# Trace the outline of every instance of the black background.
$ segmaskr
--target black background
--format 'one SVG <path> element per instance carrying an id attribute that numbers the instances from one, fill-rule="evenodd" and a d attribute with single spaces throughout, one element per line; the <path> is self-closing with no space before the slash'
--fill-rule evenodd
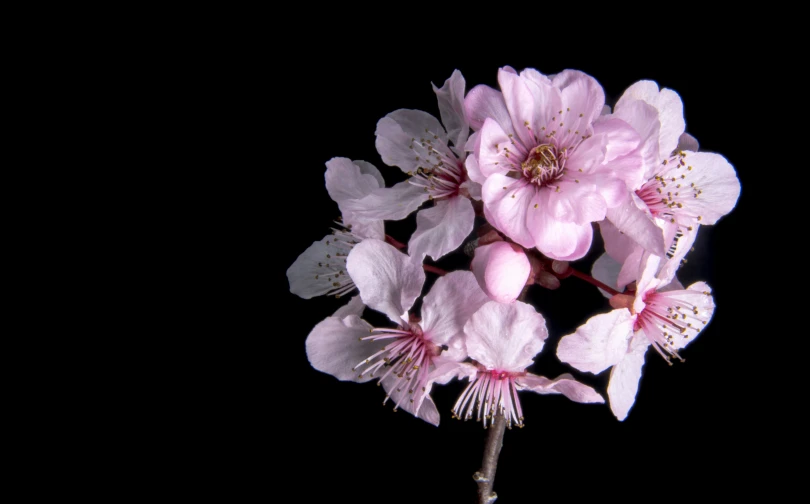
<path id="1" fill-rule="evenodd" d="M 267 150 L 272 181 L 269 213 L 271 314 L 265 387 L 259 387 L 258 401 L 268 409 L 269 460 L 282 462 L 283 485 L 303 501 L 330 502 L 339 494 L 355 502 L 474 502 L 476 488 L 471 476 L 480 466 L 486 431 L 478 423 L 452 420 L 449 412 L 463 385 L 457 382 L 434 389 L 433 395 L 442 416 L 439 428 L 381 404 L 385 393 L 373 383 L 342 382 L 309 366 L 303 344 L 312 327 L 347 301 L 330 298 L 303 300 L 289 293 L 285 271 L 312 242 L 321 239 L 340 212 L 324 188 L 325 162 L 336 156 L 372 162 L 390 185 L 404 179 L 399 169 L 384 165 L 374 147 L 376 121 L 397 108 L 421 109 L 439 117 L 431 81 L 440 87 L 456 67 L 465 75 L 468 90 L 478 83 L 496 87 L 499 66 L 532 67 L 548 75 L 570 67 L 589 73 L 603 85 L 610 106 L 635 81 L 648 78 L 681 94 L 688 131 L 699 140 L 701 150 L 723 154 L 735 168 L 743 189 L 735 209 L 714 226 L 701 226 L 695 248 L 678 274 L 684 286 L 701 279 L 712 286 L 717 309 L 707 329 L 681 353 L 687 362 L 668 366 L 655 352 L 649 350 L 636 402 L 625 422 L 617 422 L 607 405 L 580 405 L 559 396 L 520 395 L 527 427 L 506 432 L 495 485 L 501 503 L 548 501 L 550 492 L 575 498 L 590 495 L 636 499 L 648 497 L 696 495 L 700 489 L 720 490 L 744 479 L 764 438 L 758 434 L 763 410 L 753 391 L 758 378 L 749 366 L 758 336 L 745 312 L 753 301 L 746 285 L 750 263 L 742 248 L 752 214 L 755 186 L 747 82 L 739 78 L 745 67 L 732 58 L 707 60 L 674 51 L 669 57 L 610 57 L 610 53 L 517 55 L 509 50 L 494 58 L 469 51 L 439 51 L 427 46 L 376 55 L 342 45 L 289 61 L 275 76 L 285 91 L 274 91 L 268 124 L 273 128 Z M 611 309 L 594 287 L 571 277 L 555 293 L 533 287 L 528 298 L 548 321 L 550 336 L 531 371 L 551 377 L 571 370 L 553 356 L 557 341 L 595 314 Z M 415 226 L 413 217 L 400 223 L 386 223 L 386 232 L 405 243 Z M 602 250 L 598 232 L 590 254 L 572 265 L 586 272 Z M 608 371 L 597 376 L 573 372 L 604 395 Z M 466 259 L 459 254 L 438 264 L 463 268 Z M 425 293 L 435 276 L 429 273 Z"/>

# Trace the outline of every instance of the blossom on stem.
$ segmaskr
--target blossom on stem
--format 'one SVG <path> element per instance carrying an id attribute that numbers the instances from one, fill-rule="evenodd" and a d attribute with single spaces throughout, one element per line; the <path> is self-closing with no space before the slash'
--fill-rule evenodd
<path id="1" fill-rule="evenodd" d="M 401 408 L 435 425 L 439 424 L 439 414 L 429 394 L 433 383 L 445 383 L 455 376 L 453 364 L 466 358 L 467 354 L 462 336 L 464 324 L 472 313 L 489 299 L 478 286 L 473 274 L 468 271 L 453 272 L 439 278 L 422 301 L 421 318 L 408 312 L 421 291 L 425 278 L 421 265 L 385 242 L 369 239 L 355 246 L 348 258 L 347 268 L 359 290 L 362 303 L 385 314 L 396 324 L 397 328 L 376 328 L 350 316 L 341 320 L 330 317 L 316 326 L 307 338 L 307 354 L 313 367 L 343 380 L 362 381 L 377 378 L 387 393 L 384 403 L 393 401 L 396 409 Z"/>
<path id="2" fill-rule="evenodd" d="M 372 165 L 364 161 L 352 161 L 346 158 L 334 158 L 326 163 L 327 169 L 325 173 L 326 188 L 330 196 L 338 205 L 342 213 L 342 221 L 335 223 L 339 226 L 322 239 L 311 244 L 286 271 L 291 292 L 305 299 L 323 295 L 333 295 L 339 297 L 355 290 L 354 283 L 346 271 L 346 259 L 353 246 L 367 238 L 383 239 L 385 237 L 383 220 L 357 222 L 350 210 L 346 208 L 347 203 L 365 197 L 374 190 L 385 186 L 380 172 Z"/>
<path id="3" fill-rule="evenodd" d="M 709 286 L 703 282 L 694 283 L 685 289 L 672 278 L 656 278 L 660 257 L 647 253 L 643 272 L 638 276 L 636 295 L 620 294 L 611 297 L 610 303 L 615 309 L 610 312 L 592 317 L 574 333 L 564 336 L 558 345 L 557 356 L 562 361 L 581 371 L 597 373 L 612 367 L 607 391 L 612 412 L 620 420 L 624 420 L 635 401 L 647 349 L 652 346 L 670 365 L 672 357 L 682 360 L 679 351 L 696 338 L 705 325 L 710 321 L 714 311 L 714 303 Z M 603 264 L 599 267 L 600 272 L 619 269 L 607 267 Z M 600 279 L 609 285 L 610 279 Z"/>
<path id="4" fill-rule="evenodd" d="M 465 80 L 457 69 L 441 88 L 433 87 L 438 99 L 443 125 L 434 116 L 419 110 L 400 109 L 387 115 L 378 122 L 376 132 L 376 147 L 385 163 L 399 168 L 410 176 L 409 180 L 388 188 L 377 189 L 363 199 L 354 201 L 349 205 L 357 218 L 367 220 L 397 220 L 405 218 L 426 201 L 434 200 L 434 207 L 420 210 L 417 214 L 417 227 L 409 243 L 409 254 L 420 261 L 427 254 L 435 260 L 458 248 L 473 229 L 475 213 L 469 197 L 480 194 L 480 187 L 468 180 L 464 169 L 465 153 L 463 149 L 469 130 L 463 107 Z"/>
<path id="5" fill-rule="evenodd" d="M 641 139 L 630 125 L 618 118 L 600 116 L 604 105 L 604 91 L 593 78 L 579 71 L 567 70 L 552 76 L 545 76 L 533 69 L 525 69 L 519 74 L 508 67 L 499 70 L 500 92 L 486 86 L 476 86 L 465 97 L 465 106 L 472 128 L 478 130 L 466 146 L 474 152 L 473 161 L 466 164 L 470 178 L 482 184 L 482 197 L 487 221 L 523 247 L 535 247 L 544 254 L 557 260 L 572 260 L 582 258 L 590 247 L 592 239 L 591 222 L 603 220 L 608 209 L 618 206 L 628 196 L 627 185 L 635 185 L 641 175 L 641 162 L 637 147 Z"/>
<path id="6" fill-rule="evenodd" d="M 541 394 L 562 394 L 574 401 L 588 403 L 603 403 L 604 399 L 590 387 L 578 382 L 568 373 L 553 380 L 527 372 L 526 368 L 532 364 L 534 356 L 540 352 L 548 335 L 545 319 L 532 306 L 519 301 L 507 304 L 489 301 L 478 309 L 469 319 L 464 326 L 467 350 L 474 363 L 459 363 L 457 375 L 468 377 L 469 383 L 455 404 L 453 411 L 455 418 L 471 419 L 477 410 L 476 420 L 481 421 L 485 427 L 493 421 L 494 415 L 500 414 L 504 416 L 510 429 L 512 424 L 523 427 L 524 419 L 518 396 L 519 390 L 528 390 Z"/>
<path id="7" fill-rule="evenodd" d="M 607 252 L 619 262 L 626 263 L 630 260 L 620 282 L 624 281 L 642 265 L 640 248 L 667 259 L 658 266 L 665 276 L 672 276 L 693 244 L 699 225 L 713 224 L 734 208 L 740 193 L 740 185 L 733 167 L 722 155 L 697 151 L 697 140 L 684 132 L 683 104 L 678 94 L 668 88 L 660 89 L 653 81 L 639 81 L 628 88 L 617 103 L 612 117 L 618 117 L 634 127 L 642 139 L 639 149 L 643 165 L 643 177 L 638 185 L 630 186 L 631 197 L 606 213 L 607 221 L 600 224 Z"/>

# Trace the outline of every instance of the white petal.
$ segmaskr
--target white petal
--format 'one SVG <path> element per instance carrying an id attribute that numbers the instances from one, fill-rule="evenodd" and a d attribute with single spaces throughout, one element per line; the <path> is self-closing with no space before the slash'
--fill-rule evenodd
<path id="1" fill-rule="evenodd" d="M 607 390 L 611 409 L 615 416 L 621 421 L 625 419 L 630 409 L 634 405 L 646 352 L 649 345 L 646 341 L 646 337 L 642 336 L 636 337 L 631 345 L 631 351 L 611 370 L 610 379 Z"/>
<path id="2" fill-rule="evenodd" d="M 414 410 L 415 403 L 411 402 L 412 394 L 408 394 L 408 390 L 402 389 L 397 390 L 395 386 L 397 378 L 392 374 L 382 381 L 383 388 L 390 397 L 389 401 L 395 405 L 399 404 L 398 409 L 401 409 L 433 425 L 438 426 L 440 421 L 440 415 L 430 395 L 430 389 L 428 388 L 425 395 L 419 406 L 418 415 Z"/>
<path id="3" fill-rule="evenodd" d="M 473 314 L 464 327 L 464 332 L 467 336 L 466 343 L 469 355 L 488 369 L 493 370 L 513 372 L 521 372 L 533 362 L 533 357 L 540 352 L 548 335 L 545 320 L 532 306 L 518 301 L 508 304 L 502 304 L 495 301 L 489 301 Z"/>
<path id="4" fill-rule="evenodd" d="M 436 202 L 433 208 L 423 209 L 416 214 L 417 227 L 408 244 L 408 253 L 414 257 L 423 257 L 427 255 L 436 260 L 458 248 L 473 229 L 475 214 L 472 204 L 468 198 L 459 196 Z"/>
<path id="5" fill-rule="evenodd" d="M 433 89 L 437 96 L 441 119 L 443 124 L 447 131 L 448 138 L 452 141 L 454 146 L 459 148 L 463 148 L 469 133 L 469 125 L 465 117 L 464 103 L 465 85 L 465 80 L 460 71 L 454 70 L 453 74 L 447 79 L 442 87 L 438 88 L 433 84 Z"/>
<path id="6" fill-rule="evenodd" d="M 740 194 L 740 184 L 734 169 L 722 155 L 702 152 L 700 153 L 689 153 L 684 159 L 689 170 L 686 181 L 695 185 L 689 197 L 683 198 L 683 211 L 701 217 L 700 224 L 713 224 L 719 219 L 731 211 L 735 206 Z M 692 196 L 697 193 L 697 197 Z"/>
<path id="7" fill-rule="evenodd" d="M 607 210 L 607 218 L 619 231 L 639 245 L 652 253 L 662 256 L 666 254 L 664 239 L 664 231 L 658 227 L 649 211 L 638 207 L 634 198 L 627 198 L 623 203 L 616 207 Z"/>
<path id="8" fill-rule="evenodd" d="M 463 337 L 464 325 L 474 313 L 485 303 L 489 301 L 488 297 L 480 288 L 472 272 L 468 271 L 455 271 L 437 279 L 430 292 L 424 297 L 421 312 L 422 318 L 421 325 L 426 337 L 438 345 L 448 344 L 453 338 Z M 461 360 L 465 356 L 461 356 L 456 360 Z"/>
<path id="9" fill-rule="evenodd" d="M 414 262 L 406 255 L 396 250 L 393 246 L 378 240 L 368 239 L 356 245 L 349 254 L 347 261 L 347 271 L 358 288 L 363 302 L 369 307 L 386 314 L 394 323 L 400 323 L 420 293 L 425 280 L 425 274 L 420 264 Z"/>
<path id="10" fill-rule="evenodd" d="M 357 200 L 348 200 L 344 202 L 341 209 L 345 218 L 353 222 L 373 222 L 387 220 L 402 220 L 417 209 L 424 201 L 428 200 L 428 195 L 423 188 L 405 181 L 390 188 L 380 188 L 373 191 L 364 198 Z"/>
<path id="11" fill-rule="evenodd" d="M 337 318 L 342 319 L 350 315 L 354 315 L 361 317 L 366 307 L 359 295 L 354 295 L 347 304 L 338 309 L 332 316 Z"/>
<path id="12" fill-rule="evenodd" d="M 634 241 L 627 237 L 622 233 L 608 220 L 599 222 L 600 231 L 603 238 L 606 253 L 615 260 L 620 263 L 624 263 L 627 258 L 638 246 Z"/>
<path id="13" fill-rule="evenodd" d="M 419 156 L 418 152 L 425 151 L 419 147 L 423 141 L 429 139 L 439 148 L 441 143 L 446 143 L 447 137 L 444 129 L 436 118 L 425 112 L 418 110 L 401 109 L 387 115 L 378 122 L 376 130 L 376 146 L 379 153 L 385 163 L 390 166 L 397 166 L 404 172 L 416 171 L 420 166 L 424 166 L 426 156 Z M 449 149 L 445 146 L 448 155 L 453 156 Z"/>
<path id="14" fill-rule="evenodd" d="M 552 380 L 545 377 L 528 373 L 516 380 L 517 384 L 524 390 L 529 390 L 542 395 L 553 394 L 562 394 L 570 400 L 581 403 L 605 403 L 604 398 L 592 388 L 575 380 L 573 376 L 569 374 L 563 374 Z"/>
<path id="15" fill-rule="evenodd" d="M 292 293 L 306 299 L 326 294 L 337 289 L 351 281 L 346 275 L 345 258 L 338 255 L 345 253 L 345 249 L 338 249 L 332 243 L 334 239 L 333 235 L 328 235 L 319 241 L 312 243 L 295 261 L 286 272 Z"/>
<path id="16" fill-rule="evenodd" d="M 659 152 L 662 157 L 668 156 L 676 149 L 680 135 L 685 131 L 685 123 L 683 115 L 683 104 L 678 94 L 670 89 L 659 90 L 657 83 L 650 81 L 639 81 L 629 87 L 615 105 L 615 109 L 621 108 L 625 101 L 635 99 L 647 102 L 658 110 L 660 123 Z"/>
<path id="17" fill-rule="evenodd" d="M 343 381 L 364 382 L 370 380 L 371 376 L 365 375 L 360 379 L 360 371 L 353 370 L 357 365 L 363 363 L 367 358 L 380 350 L 387 340 L 371 340 L 361 341 L 359 339 L 370 335 L 371 326 L 357 315 L 350 315 L 342 319 L 337 317 L 328 317 L 313 328 L 306 340 L 306 351 L 308 359 L 315 369 L 330 374 Z"/>
<path id="18" fill-rule="evenodd" d="M 325 179 L 327 191 L 331 198 L 340 205 L 345 200 L 363 198 L 374 190 L 384 186 L 384 182 L 381 183 L 382 177 L 377 169 L 369 163 L 362 161 L 354 162 L 346 158 L 335 157 L 326 163 L 327 169 L 325 173 Z"/>
<path id="19" fill-rule="evenodd" d="M 603 254 L 594 262 L 591 274 L 597 280 L 621 292 L 623 290 L 617 286 L 618 276 L 622 265 L 607 254 Z M 605 291 L 600 288 L 600 292 L 607 298 L 610 298 L 614 295 Z"/>
<path id="20" fill-rule="evenodd" d="M 561 339 L 557 349 L 557 356 L 561 361 L 569 364 L 578 370 L 594 373 L 598 373 L 622 360 L 627 352 L 630 339 L 633 335 L 633 324 L 635 319 L 627 309 L 623 308 L 604 314 L 597 315 L 592 317 L 574 333 L 565 336 Z"/>

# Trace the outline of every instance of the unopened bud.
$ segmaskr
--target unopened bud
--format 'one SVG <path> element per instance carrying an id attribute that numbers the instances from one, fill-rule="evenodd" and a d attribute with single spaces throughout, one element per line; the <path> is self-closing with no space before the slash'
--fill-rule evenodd
<path id="1" fill-rule="evenodd" d="M 566 273 L 569 267 L 569 263 L 567 261 L 563 261 L 553 260 L 551 266 L 552 270 L 556 273 L 561 275 Z"/>

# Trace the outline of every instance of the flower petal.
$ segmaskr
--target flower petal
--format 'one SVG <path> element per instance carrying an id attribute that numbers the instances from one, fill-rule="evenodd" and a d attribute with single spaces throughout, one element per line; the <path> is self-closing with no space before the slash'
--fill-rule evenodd
<path id="1" fill-rule="evenodd" d="M 507 150 L 511 144 L 511 140 L 497 122 L 492 119 L 487 119 L 478 135 L 475 155 L 479 170 L 484 178 L 496 173 L 505 174 L 511 170 L 520 170 L 520 162 L 515 154 L 510 154 Z"/>
<path id="2" fill-rule="evenodd" d="M 623 102 L 621 107 L 616 108 L 614 116 L 624 121 L 634 128 L 640 137 L 639 151 L 644 169 L 643 180 L 648 180 L 654 176 L 654 172 L 659 168 L 661 159 L 668 157 L 670 153 L 668 152 L 659 155 L 659 146 L 660 124 L 658 117 L 658 111 L 651 105 L 644 101 L 628 99 Z"/>
<path id="3" fill-rule="evenodd" d="M 479 165 L 477 159 L 474 155 L 468 155 L 465 161 L 465 166 L 467 175 L 471 181 L 477 182 L 479 184 L 483 184 L 486 180 L 486 176 L 484 176 L 480 170 Z M 476 132 L 475 135 L 480 135 L 480 132 Z"/>
<path id="4" fill-rule="evenodd" d="M 541 351 L 548 334 L 544 317 L 530 305 L 518 301 L 508 304 L 502 304 L 495 301 L 489 301 L 476 311 L 463 327 L 467 337 L 466 342 L 469 356 L 490 370 L 513 372 L 521 372 L 533 362 L 533 357 Z"/>
<path id="5" fill-rule="evenodd" d="M 487 180 L 482 187 L 482 198 L 487 221 L 514 241 L 525 247 L 533 247 L 535 242 L 527 226 L 527 215 L 530 204 L 537 191 L 535 186 L 528 183 L 524 178 L 516 179 L 497 173 L 489 176 Z"/>
<path id="6" fill-rule="evenodd" d="M 650 345 L 642 333 L 633 338 L 630 345 L 630 350 L 621 361 L 614 366 L 611 372 L 607 391 L 612 412 L 620 421 L 624 420 L 635 401 L 647 349 Z"/>
<path id="7" fill-rule="evenodd" d="M 342 319 L 350 315 L 354 315 L 361 317 L 366 307 L 359 295 L 354 295 L 347 304 L 338 309 L 333 315 L 334 317 Z"/>
<path id="8" fill-rule="evenodd" d="M 688 133 L 683 133 L 679 138 L 677 149 L 678 150 L 698 152 L 699 148 L 699 143 L 695 137 Z"/>
<path id="9" fill-rule="evenodd" d="M 334 239 L 333 235 L 328 235 L 319 241 L 313 242 L 295 261 L 288 269 L 286 273 L 290 286 L 290 292 L 305 299 L 309 299 L 316 296 L 324 295 L 336 290 L 350 282 L 351 278 L 345 278 L 345 258 L 338 255 L 346 250 L 337 248 L 331 243 Z"/>
<path id="10" fill-rule="evenodd" d="M 448 344 L 450 348 L 442 355 L 446 357 L 452 355 L 453 360 L 462 360 L 467 356 L 463 345 L 450 345 L 451 340 L 463 337 L 464 326 L 474 312 L 489 300 L 486 294 L 480 289 L 472 272 L 468 271 L 454 271 L 436 280 L 430 292 L 424 297 L 421 310 L 422 320 L 420 324 L 426 338 L 438 345 Z"/>
<path id="11" fill-rule="evenodd" d="M 423 188 L 405 181 L 397 184 L 390 188 L 378 188 L 362 199 L 344 201 L 342 210 L 345 218 L 350 222 L 367 223 L 386 220 L 399 220 L 403 219 L 415 211 L 421 204 L 427 200 L 429 195 Z"/>
<path id="12" fill-rule="evenodd" d="M 689 153 L 684 160 L 690 173 L 686 181 L 692 184 L 693 197 L 683 198 L 683 212 L 696 216 L 700 216 L 699 224 L 714 224 L 719 219 L 731 211 L 735 206 L 740 193 L 740 184 L 734 169 L 722 155 L 711 153 L 700 152 L 698 153 Z"/>
<path id="13" fill-rule="evenodd" d="M 529 90 L 526 82 L 514 73 L 500 69 L 498 75 L 498 79 L 505 103 L 510 116 L 514 132 L 524 147 L 531 149 L 536 143 L 531 129 L 534 125 L 535 105 L 533 95 Z"/>
<path id="14" fill-rule="evenodd" d="M 426 254 L 436 260 L 458 248 L 473 229 L 475 214 L 472 204 L 468 198 L 458 196 L 437 202 L 433 208 L 423 209 L 416 214 L 417 227 L 410 240 L 408 246 L 408 253 L 415 258 L 423 258 Z"/>
<path id="15" fill-rule="evenodd" d="M 640 208 L 636 203 L 637 197 L 633 193 L 633 197 L 627 198 L 625 202 L 616 207 L 607 210 L 607 218 L 622 234 L 653 254 L 662 256 L 666 254 L 663 230 L 657 226 L 652 216 L 643 203 L 644 209 Z"/>
<path id="16" fill-rule="evenodd" d="M 628 310 L 623 308 L 604 314 L 595 315 L 573 333 L 565 336 L 560 340 L 557 350 L 557 356 L 561 361 L 569 364 L 580 371 L 586 371 L 596 374 L 621 361 L 627 352 L 630 339 L 633 335 L 633 325 L 635 318 Z"/>
<path id="17" fill-rule="evenodd" d="M 531 271 L 531 265 L 524 251 L 515 245 L 504 241 L 499 241 L 476 248 L 474 257 L 471 264 L 471 268 L 479 285 L 488 296 L 494 300 L 503 303 L 510 303 L 516 300 L 525 286 Z"/>
<path id="18" fill-rule="evenodd" d="M 600 84 L 591 76 L 576 70 L 564 70 L 552 78 L 552 85 L 560 89 L 562 98 L 562 111 L 570 108 L 572 113 L 583 114 L 583 124 L 590 124 L 599 116 L 605 104 L 605 94 Z"/>
<path id="19" fill-rule="evenodd" d="M 326 163 L 327 169 L 325 173 L 325 179 L 327 191 L 331 198 L 340 206 L 343 201 L 351 199 L 359 199 L 364 197 L 374 190 L 384 186 L 380 173 L 372 164 L 362 161 L 352 161 L 347 158 L 335 157 Z"/>
<path id="20" fill-rule="evenodd" d="M 481 130 L 486 118 L 490 118 L 497 122 L 506 133 L 514 133 L 511 120 L 502 93 L 488 86 L 482 85 L 478 85 L 469 91 L 465 97 L 464 104 L 468 121 L 473 130 Z"/>
<path id="21" fill-rule="evenodd" d="M 597 258 L 592 267 L 591 275 L 596 279 L 610 287 L 620 291 L 617 284 L 619 274 L 622 264 L 618 262 L 605 252 Z M 611 298 L 613 295 L 599 288 L 600 292 L 607 298 Z"/>
<path id="22" fill-rule="evenodd" d="M 425 279 L 425 274 L 420 264 L 413 261 L 409 257 L 383 241 L 368 239 L 356 245 L 349 254 L 347 261 L 347 271 L 358 288 L 363 302 L 369 307 L 386 314 L 393 321 L 399 324 L 421 292 Z"/>
<path id="23" fill-rule="evenodd" d="M 418 415 L 414 410 L 416 405 L 408 391 L 400 387 L 399 391 L 396 387 L 397 377 L 390 375 L 382 381 L 382 385 L 394 405 L 399 404 L 398 409 L 401 409 L 433 425 L 438 426 L 440 421 L 440 415 L 430 395 L 430 388 L 426 392 L 417 398 L 420 399 L 418 406 Z"/>
<path id="24" fill-rule="evenodd" d="M 366 382 L 374 377 L 366 375 L 360 377 L 359 372 L 354 369 L 357 365 L 362 363 L 370 356 L 379 351 L 385 344 L 386 340 L 372 340 L 360 341 L 360 338 L 369 336 L 371 328 L 369 324 L 356 315 L 350 315 L 344 318 L 334 317 L 328 317 L 315 326 L 307 337 L 305 346 L 308 359 L 312 366 L 320 371 L 330 374 L 342 381 Z"/>
<path id="25" fill-rule="evenodd" d="M 683 115 L 683 104 L 678 94 L 667 88 L 659 90 L 658 84 L 653 81 L 639 81 L 630 86 L 618 101 L 615 108 L 620 109 L 626 101 L 634 99 L 647 102 L 658 110 L 660 123 L 659 152 L 662 157 L 668 157 L 677 147 L 679 138 L 685 129 L 685 123 Z"/>
<path id="26" fill-rule="evenodd" d="M 376 131 L 376 147 L 385 164 L 392 166 L 397 166 L 404 172 L 416 171 L 419 167 L 424 165 L 426 156 L 419 156 L 421 139 L 429 139 L 436 142 L 437 146 L 443 143 L 448 155 L 453 156 L 446 146 L 447 137 L 444 129 L 436 118 L 429 114 L 419 110 L 401 109 L 387 115 L 378 121 Z"/>
<path id="27" fill-rule="evenodd" d="M 527 374 L 519 378 L 515 381 L 522 389 L 532 391 L 542 395 L 551 394 L 562 394 L 570 400 L 581 403 L 605 403 L 604 398 L 592 388 L 575 380 L 571 374 L 563 374 L 552 380 L 542 376 L 526 373 Z"/>
<path id="28" fill-rule="evenodd" d="M 432 85 L 434 91 L 437 96 L 441 119 L 443 124 L 447 131 L 448 138 L 457 149 L 462 149 L 466 142 L 469 132 L 469 125 L 465 117 L 464 101 L 465 87 L 465 79 L 459 70 L 454 70 L 450 78 L 447 79 L 441 88 Z"/>
<path id="29" fill-rule="evenodd" d="M 605 246 L 605 250 L 607 254 L 621 265 L 626 259 L 638 246 L 634 241 L 622 233 L 608 220 L 599 222 L 600 231 L 602 235 Z"/>
<path id="30" fill-rule="evenodd" d="M 573 222 L 562 222 L 552 216 L 549 210 L 548 190 L 538 190 L 530 201 L 526 219 L 526 225 L 531 234 L 534 244 L 540 252 L 554 259 L 561 260 L 574 260 L 582 258 L 588 251 L 592 242 L 593 232 L 591 223 L 580 225 Z M 532 246 L 522 243 L 514 237 L 509 235 L 517 242 L 526 247 Z"/>

